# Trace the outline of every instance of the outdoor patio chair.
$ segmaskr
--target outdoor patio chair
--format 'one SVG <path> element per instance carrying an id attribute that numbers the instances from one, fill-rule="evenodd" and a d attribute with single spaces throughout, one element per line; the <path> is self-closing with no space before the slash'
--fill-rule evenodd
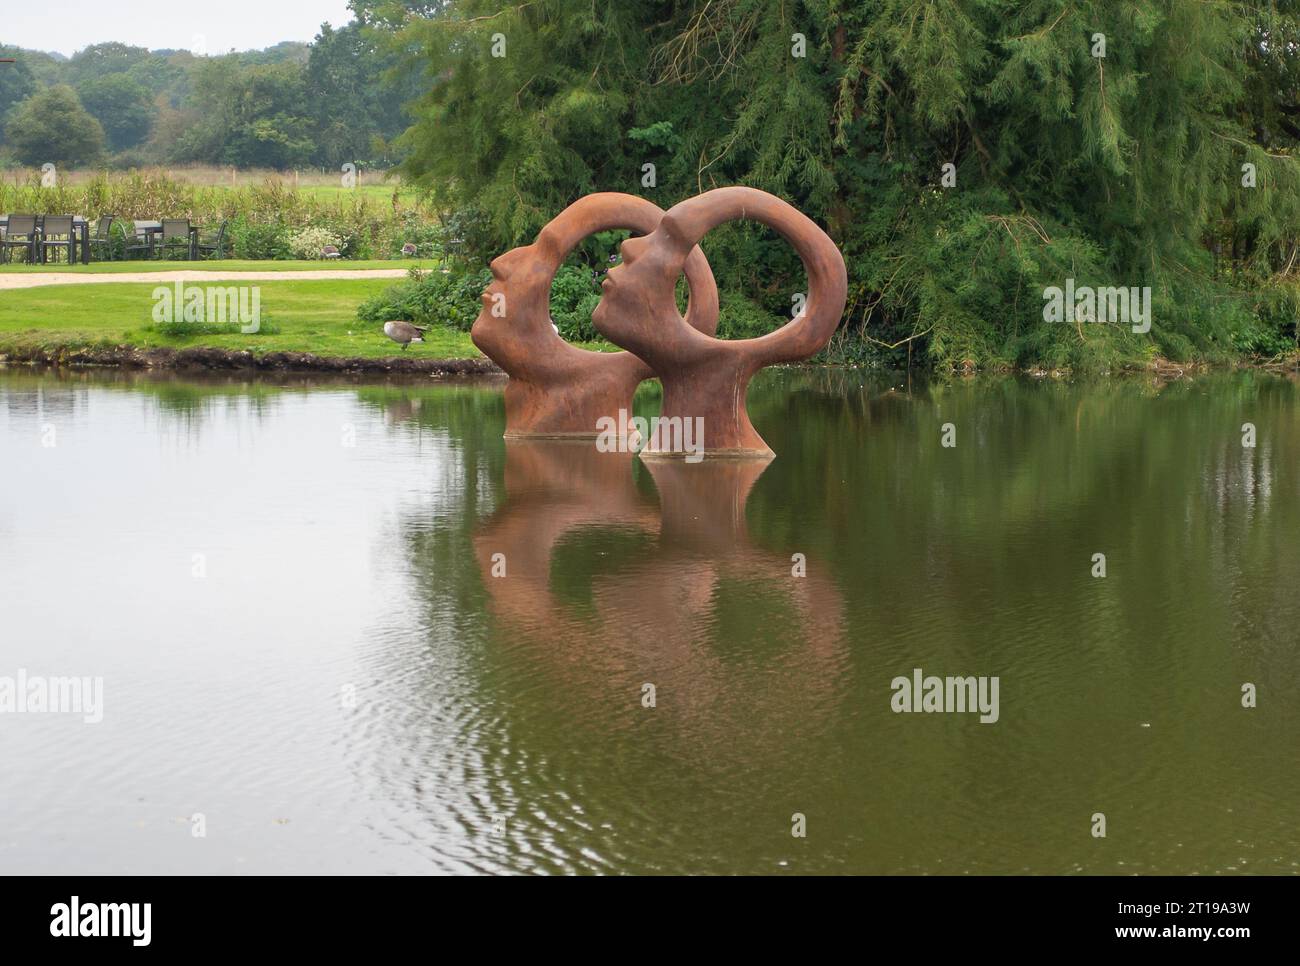
<path id="1" fill-rule="evenodd" d="M 34 263 L 37 251 L 36 247 L 39 237 L 35 215 L 10 215 L 4 235 L 0 237 L 0 260 L 7 262 L 11 260 L 11 252 L 23 251 L 27 253 L 28 264 Z"/>
<path id="2" fill-rule="evenodd" d="M 98 219 L 94 232 L 90 237 L 90 247 L 91 257 L 96 260 L 114 260 L 116 253 L 111 230 L 116 217 L 111 214 L 105 214 Z"/>
<path id="3" fill-rule="evenodd" d="M 162 223 L 162 232 L 161 247 L 164 258 L 177 258 L 188 260 L 194 257 L 193 237 L 190 223 L 188 219 L 164 219 Z"/>
<path id="4" fill-rule="evenodd" d="M 224 257 L 225 238 L 229 221 L 222 219 L 215 233 L 206 239 L 200 235 L 196 244 L 197 258 L 213 257 L 219 259 Z"/>
<path id="5" fill-rule="evenodd" d="M 127 232 L 127 241 L 123 251 L 124 259 L 129 260 L 135 258 L 152 258 L 157 250 L 154 233 L 140 228 L 141 222 L 131 222 L 131 227 Z"/>
<path id="6" fill-rule="evenodd" d="M 48 262 L 50 251 L 62 249 L 66 252 L 67 261 L 70 266 L 74 261 L 76 242 L 74 219 L 72 215 L 56 216 L 45 215 L 43 219 L 38 244 L 40 262 L 44 264 Z"/>

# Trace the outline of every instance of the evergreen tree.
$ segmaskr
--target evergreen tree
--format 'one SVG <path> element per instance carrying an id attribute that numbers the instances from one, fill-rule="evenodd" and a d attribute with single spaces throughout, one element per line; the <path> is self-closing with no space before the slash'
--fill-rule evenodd
<path id="1" fill-rule="evenodd" d="M 636 4 L 454 0 L 435 16 L 410 18 L 407 4 L 365 3 L 371 29 L 394 29 L 396 46 L 415 53 L 431 87 L 407 136 L 407 172 L 449 207 L 479 208 L 488 219 L 487 249 L 518 244 L 575 197 L 591 190 L 637 191 L 664 205 L 719 184 L 750 184 L 784 196 L 827 226 L 849 258 L 852 288 L 846 325 L 860 341 L 927 352 L 936 363 L 1106 365 L 1156 352 L 1180 357 L 1266 347 L 1294 334 L 1292 289 L 1278 273 L 1295 268 L 1300 179 L 1293 150 L 1300 120 L 1293 5 L 1206 4 L 1197 0 L 1147 0 L 1131 3 L 1066 0 L 685 0 Z M 785 310 L 803 274 L 765 230 L 728 228 L 704 244 L 723 285 Z M 1151 286 L 1155 305 L 1151 335 L 1135 335 L 1124 325 L 1045 322 L 1043 290 L 1071 278 L 1080 286 Z M 638 180 L 645 162 L 657 166 L 654 190 Z M 494 56 L 494 37 L 504 37 L 504 56 Z"/>

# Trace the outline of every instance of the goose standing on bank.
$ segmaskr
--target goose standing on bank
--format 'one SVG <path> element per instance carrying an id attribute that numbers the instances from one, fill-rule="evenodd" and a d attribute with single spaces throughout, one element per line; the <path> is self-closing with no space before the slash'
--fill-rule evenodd
<path id="1" fill-rule="evenodd" d="M 383 330 L 385 335 L 393 341 L 401 344 L 403 352 L 407 349 L 411 342 L 423 342 L 423 336 L 425 329 L 403 321 L 389 321 L 384 324 Z"/>

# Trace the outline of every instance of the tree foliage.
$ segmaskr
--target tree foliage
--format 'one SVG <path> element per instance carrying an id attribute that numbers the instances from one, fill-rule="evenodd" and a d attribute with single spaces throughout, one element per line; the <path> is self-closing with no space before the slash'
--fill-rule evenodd
<path id="1" fill-rule="evenodd" d="M 145 87 L 125 73 L 113 73 L 83 83 L 77 91 L 86 110 L 99 121 L 104 130 L 110 150 L 122 151 L 139 145 L 148 137 L 152 126 L 154 108 Z"/>
<path id="2" fill-rule="evenodd" d="M 406 170 L 446 207 L 482 210 L 490 250 L 519 244 L 575 197 L 595 189 L 641 193 L 664 206 L 716 185 L 749 184 L 782 195 L 823 224 L 844 250 L 850 267 L 849 342 L 926 353 L 937 364 L 1105 366 L 1158 353 L 1178 357 L 1276 349 L 1295 339 L 1293 275 L 1300 236 L 1300 96 L 1294 3 L 1206 3 L 1201 0 L 652 0 L 646 3 L 453 0 L 430 16 L 410 16 L 409 3 L 364 2 L 369 29 L 386 32 L 429 82 L 405 141 Z M 735 227 L 716 232 L 704 246 L 723 285 L 783 313 L 803 282 L 800 267 L 766 230 Z M 1042 291 L 1068 278 L 1081 286 L 1151 286 L 1155 316 L 1149 336 L 1117 324 L 1045 322 Z M 655 164 L 655 187 L 641 182 L 646 163 Z"/>
<path id="3" fill-rule="evenodd" d="M 357 23 L 337 30 L 325 24 L 312 45 L 288 41 L 263 50 L 203 56 L 180 50 L 150 50 L 115 42 L 90 45 L 65 61 L 41 52 L 13 50 L 18 62 L 0 71 L 0 124 L 9 109 L 48 86 L 67 84 L 75 88 L 87 110 L 101 123 L 118 167 L 152 162 L 224 164 L 246 167 L 340 166 L 343 162 L 388 166 L 393 159 L 391 143 L 406 125 L 402 104 L 415 98 L 418 90 L 398 77 L 390 88 L 382 81 L 394 58 L 376 50 L 373 40 Z M 13 152 L 0 141 L 0 156 Z"/>
<path id="4" fill-rule="evenodd" d="M 31 67 L 23 60 L 15 60 L 14 63 L 0 66 L 0 134 L 2 134 L 5 119 L 14 106 L 34 94 L 37 87 Z M 10 48 L 0 47 L 0 56 L 7 57 L 13 56 Z"/>
<path id="5" fill-rule="evenodd" d="M 21 162 L 35 166 L 51 163 L 61 167 L 97 163 L 102 156 L 105 144 L 104 132 L 97 120 L 87 113 L 71 86 L 59 85 L 39 92 L 21 103 L 11 114 L 5 128 L 6 141 Z"/>

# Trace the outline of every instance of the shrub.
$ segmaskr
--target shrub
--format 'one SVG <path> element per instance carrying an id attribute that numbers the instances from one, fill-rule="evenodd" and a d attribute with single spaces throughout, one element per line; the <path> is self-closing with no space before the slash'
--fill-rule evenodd
<path id="1" fill-rule="evenodd" d="M 562 337 L 569 341 L 595 341 L 601 339 L 591 322 L 591 315 L 599 301 L 601 293 L 599 284 L 589 269 L 564 264 L 557 272 L 551 290 L 551 316 Z"/>
<path id="2" fill-rule="evenodd" d="M 408 243 L 416 246 L 416 257 L 425 258 L 435 257 L 443 251 L 443 239 L 445 235 L 445 228 L 437 223 L 426 221 L 413 212 L 407 212 L 386 224 L 379 238 L 378 245 L 385 258 L 403 258 L 402 247 Z"/>
<path id="3" fill-rule="evenodd" d="M 342 255 L 343 249 L 342 241 L 330 228 L 317 226 L 303 229 L 293 233 L 288 240 L 288 248 L 293 258 L 306 260 L 321 259 L 326 246 L 337 247 Z"/>
<path id="4" fill-rule="evenodd" d="M 264 223 L 250 222 L 247 218 L 241 217 L 234 220 L 230 226 L 233 257 L 237 259 L 261 260 L 268 259 L 287 259 L 292 257 L 288 232 L 284 225 L 278 222 Z"/>
<path id="5" fill-rule="evenodd" d="M 723 289 L 719 294 L 720 307 L 717 337 L 725 339 L 747 339 L 762 336 L 780 327 L 790 320 L 789 316 L 783 317 L 775 315 L 744 294 Z"/>
<path id="6" fill-rule="evenodd" d="M 499 250 L 492 237 L 490 220 L 485 212 L 473 206 L 457 209 L 442 217 L 438 229 L 438 239 L 440 250 L 450 256 L 488 260 Z"/>
<path id="7" fill-rule="evenodd" d="M 400 319 L 420 324 L 445 325 L 467 332 L 481 311 L 481 294 L 493 279 L 489 269 L 424 271 L 412 269 L 406 279 L 364 303 L 358 309 L 359 320 L 374 322 Z M 591 324 L 591 315 L 602 294 L 590 268 L 565 265 L 556 274 L 551 291 L 551 316 L 562 337 L 570 341 L 596 341 L 601 338 Z"/>
<path id="8" fill-rule="evenodd" d="M 406 279 L 363 303 L 358 309 L 358 319 L 376 322 L 398 319 L 420 324 L 445 325 L 467 332 L 480 312 L 480 296 L 491 280 L 491 273 L 485 269 L 470 272 L 426 271 L 412 269 Z"/>

